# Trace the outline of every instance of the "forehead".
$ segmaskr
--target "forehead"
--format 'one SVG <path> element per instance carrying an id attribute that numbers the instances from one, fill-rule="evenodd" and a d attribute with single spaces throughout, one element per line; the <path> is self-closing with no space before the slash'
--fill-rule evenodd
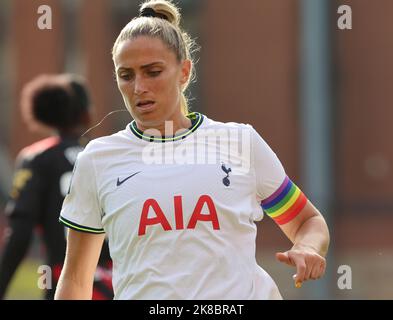
<path id="1" fill-rule="evenodd" d="M 165 63 L 176 63 L 176 57 L 173 51 L 168 48 L 161 39 L 152 37 L 140 36 L 134 39 L 124 41 L 119 44 L 114 55 L 114 63 L 117 68 L 123 67 L 126 68 L 136 68 L 154 62 L 159 61 Z"/>

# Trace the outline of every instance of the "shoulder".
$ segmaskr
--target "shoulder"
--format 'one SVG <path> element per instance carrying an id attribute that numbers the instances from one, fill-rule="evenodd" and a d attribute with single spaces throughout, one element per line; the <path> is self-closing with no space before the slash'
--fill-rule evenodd
<path id="1" fill-rule="evenodd" d="M 276 155 L 268 142 L 251 124 L 232 122 L 221 122 L 213 120 L 206 118 L 206 123 L 205 128 L 207 129 L 208 135 L 214 134 L 220 136 L 222 136 L 221 132 L 225 131 L 224 136 L 228 137 L 231 141 L 236 140 L 241 144 L 242 148 L 248 145 L 250 152 L 254 155 L 261 156 L 265 156 L 269 158 L 276 157 Z"/>
<path id="2" fill-rule="evenodd" d="M 92 152 L 109 147 L 114 146 L 121 144 L 122 144 L 128 140 L 129 140 L 129 137 L 126 129 L 125 129 L 110 135 L 104 136 L 91 140 L 86 146 L 85 150 Z"/>
<path id="3" fill-rule="evenodd" d="M 234 122 L 222 122 L 211 119 L 205 116 L 205 128 L 220 129 L 226 129 L 230 130 L 232 129 L 236 129 L 253 130 L 253 127 L 249 124 Z"/>
<path id="4" fill-rule="evenodd" d="M 45 159 L 45 155 L 49 152 L 55 148 L 60 144 L 61 140 L 59 137 L 55 136 L 56 137 L 51 137 L 41 140 L 30 145 L 22 149 L 19 153 L 16 160 L 17 164 L 39 162 L 43 159 Z"/>
<path id="5" fill-rule="evenodd" d="M 248 137 L 252 140 L 258 139 L 262 139 L 261 136 L 254 128 L 251 124 L 235 122 L 222 122 L 210 119 L 205 116 L 205 123 L 203 127 L 207 133 L 212 133 L 214 132 L 220 136 L 222 132 L 226 132 L 230 138 L 236 137 Z"/>
<path id="6" fill-rule="evenodd" d="M 229 122 L 225 122 L 214 120 L 205 116 L 204 117 L 205 127 L 214 128 L 227 128 L 229 129 L 234 128 L 232 129 L 242 128 L 246 129 L 248 128 L 252 128 L 251 124 L 236 122 L 231 121 Z"/>
<path id="7" fill-rule="evenodd" d="M 116 154 L 116 150 L 129 148 L 131 144 L 131 140 L 129 134 L 126 129 L 125 129 L 111 135 L 100 137 L 92 140 L 87 144 L 82 152 L 78 155 L 78 159 L 81 158 L 96 158 L 105 155 L 112 155 Z"/>

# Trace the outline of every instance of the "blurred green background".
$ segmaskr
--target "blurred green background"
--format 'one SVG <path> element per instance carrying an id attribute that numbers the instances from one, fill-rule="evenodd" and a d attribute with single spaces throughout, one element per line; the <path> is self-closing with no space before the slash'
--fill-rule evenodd
<path id="1" fill-rule="evenodd" d="M 28 258 L 21 264 L 11 283 L 7 293 L 7 299 L 12 300 L 38 300 L 42 299 L 42 294 L 41 290 L 37 286 L 38 275 L 37 271 L 39 266 L 42 264 L 42 260 L 32 259 L 34 258 Z"/>

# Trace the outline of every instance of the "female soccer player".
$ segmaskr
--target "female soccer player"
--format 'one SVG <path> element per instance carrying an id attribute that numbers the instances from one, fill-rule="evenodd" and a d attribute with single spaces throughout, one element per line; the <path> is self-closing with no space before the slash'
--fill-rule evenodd
<path id="1" fill-rule="evenodd" d="M 79 139 L 89 124 L 90 103 L 87 90 L 83 80 L 73 75 L 43 75 L 34 79 L 25 86 L 22 93 L 22 116 L 30 130 L 48 129 L 55 131 L 56 135 L 33 144 L 23 149 L 17 159 L 17 165 L 11 197 L 7 207 L 7 211 L 9 219 L 9 236 L 6 242 L 0 266 L 0 298 L 4 297 L 7 288 L 18 266 L 28 251 L 34 228 L 38 229 L 45 245 L 46 265 L 51 267 L 52 282 L 46 281 L 45 292 L 46 299 L 53 299 L 57 282 L 60 275 L 66 248 L 65 228 L 58 221 L 58 216 L 65 196 L 68 190 L 73 167 L 78 153 L 83 150 L 84 142 Z M 111 260 L 105 245 L 101 258 L 100 265 L 96 274 L 95 289 L 93 299 L 113 299 L 113 292 L 111 282 Z M 41 275 L 37 272 L 37 280 Z"/>
<path id="2" fill-rule="evenodd" d="M 278 158 L 255 130 L 249 125 L 216 122 L 199 113 L 188 113 L 184 92 L 194 71 L 190 53 L 193 43 L 179 25 L 180 17 L 178 8 L 170 1 L 148 1 L 141 6 L 140 16 L 135 18 L 122 30 L 113 47 L 113 56 L 118 86 L 128 110 L 134 119 L 126 129 L 115 134 L 92 141 L 78 157 L 70 192 L 66 198 L 61 212 L 60 221 L 70 228 L 65 264 L 56 293 L 56 299 L 90 299 L 93 276 L 105 232 L 108 237 L 114 265 L 113 276 L 115 299 L 282 299 L 274 280 L 255 262 L 256 221 L 262 219 L 264 211 L 274 219 L 294 245 L 286 252 L 276 254 L 279 260 L 297 268 L 296 281 L 300 283 L 310 279 L 317 279 L 324 275 L 329 238 L 327 226 L 322 216 L 299 189 L 287 176 Z"/>

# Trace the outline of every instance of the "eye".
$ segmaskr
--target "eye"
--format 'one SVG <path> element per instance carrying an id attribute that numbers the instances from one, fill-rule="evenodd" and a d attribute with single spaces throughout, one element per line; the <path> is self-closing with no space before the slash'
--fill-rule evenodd
<path id="1" fill-rule="evenodd" d="M 129 74 L 120 74 L 119 77 L 120 78 L 123 80 L 128 81 L 132 79 L 132 76 Z"/>
<path id="2" fill-rule="evenodd" d="M 156 77 L 160 75 L 162 71 L 160 70 L 155 70 L 151 71 L 148 71 L 148 75 L 152 77 Z"/>
<path id="3" fill-rule="evenodd" d="M 131 80 L 131 75 L 127 74 L 121 74 L 119 77 L 124 80 L 128 81 Z"/>

